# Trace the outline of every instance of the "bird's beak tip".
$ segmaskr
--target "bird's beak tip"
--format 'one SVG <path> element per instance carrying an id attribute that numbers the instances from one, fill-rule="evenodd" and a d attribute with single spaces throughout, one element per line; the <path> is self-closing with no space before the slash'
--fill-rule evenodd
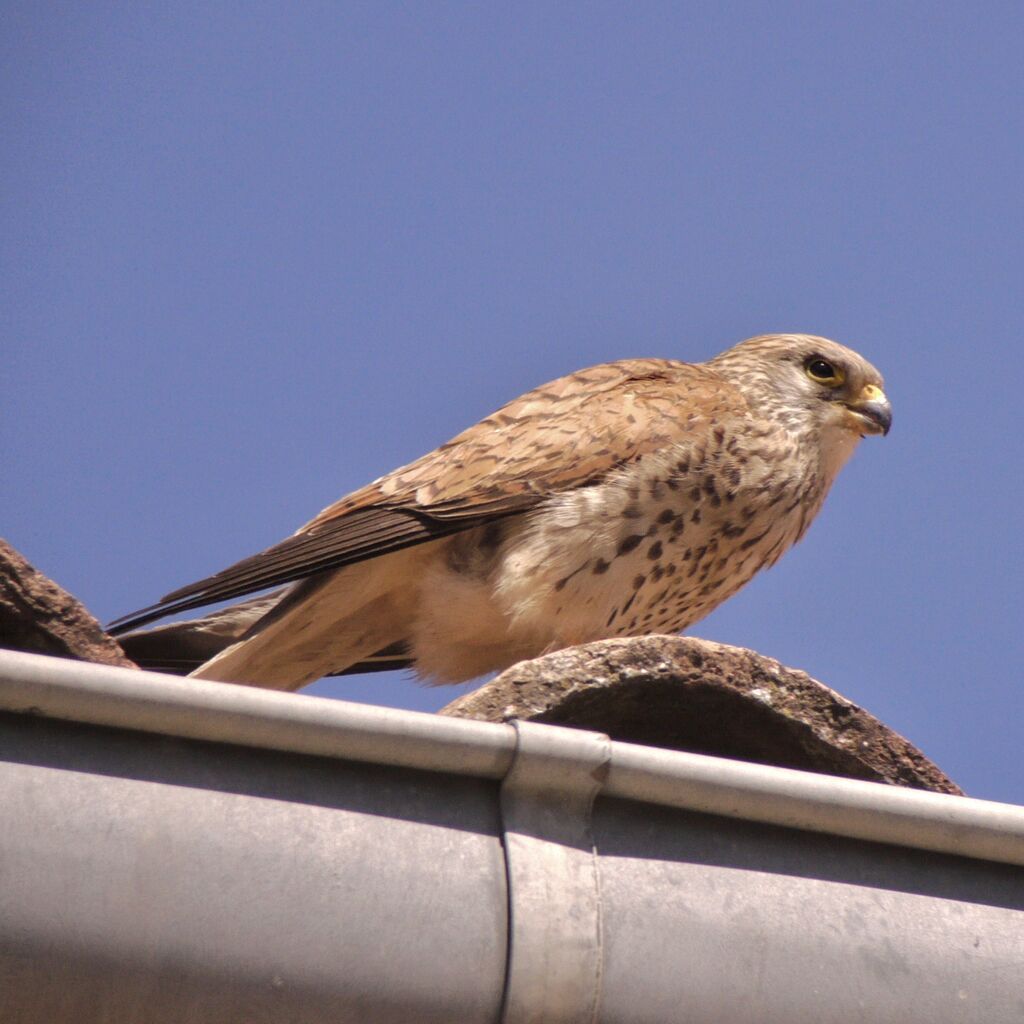
<path id="1" fill-rule="evenodd" d="M 890 432 L 892 421 L 892 410 L 890 402 L 881 388 L 873 384 L 867 384 L 858 396 L 848 407 L 855 415 L 861 428 L 867 433 L 885 436 Z"/>

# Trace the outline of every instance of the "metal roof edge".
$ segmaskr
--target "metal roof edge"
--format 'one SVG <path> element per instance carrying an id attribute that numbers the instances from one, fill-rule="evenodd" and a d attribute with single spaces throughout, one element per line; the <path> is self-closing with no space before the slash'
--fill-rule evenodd
<path id="1" fill-rule="evenodd" d="M 502 780 L 513 763 L 517 738 L 514 727 L 227 684 L 187 679 L 18 652 L 0 651 L 0 710 L 201 740 Z M 786 827 L 1024 866 L 1024 807 L 613 741 L 607 777 L 599 794 Z"/>

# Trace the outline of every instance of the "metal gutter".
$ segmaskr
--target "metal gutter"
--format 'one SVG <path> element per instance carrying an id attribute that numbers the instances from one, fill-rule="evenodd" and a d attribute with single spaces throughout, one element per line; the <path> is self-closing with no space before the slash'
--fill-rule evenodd
<path id="1" fill-rule="evenodd" d="M 59 719 L 259 748 L 498 779 L 504 776 L 512 762 L 516 740 L 512 728 L 236 685 L 201 681 L 16 652 L 0 651 L 0 710 L 35 713 Z"/>
<path id="2" fill-rule="evenodd" d="M 613 743 L 613 757 L 603 794 L 785 827 L 1024 866 L 1024 806 L 911 789 L 646 747 Z"/>
<path id="3" fill-rule="evenodd" d="M 504 778 L 512 764 L 517 743 L 515 728 L 247 687 L 185 679 L 0 650 L 0 710 L 216 742 L 493 779 Z M 612 741 L 606 780 L 601 795 L 852 838 L 1024 866 L 1024 806 L 932 793 Z"/>
<path id="4" fill-rule="evenodd" d="M 0 1020 L 5 1024 L 104 1024 L 111 1021 L 326 1024 L 667 1024 L 827 1024 L 915 1020 L 938 1024 L 1017 1024 L 1024 1004 L 1024 808 L 617 743 L 597 733 L 530 723 L 491 725 L 0 651 Z"/>

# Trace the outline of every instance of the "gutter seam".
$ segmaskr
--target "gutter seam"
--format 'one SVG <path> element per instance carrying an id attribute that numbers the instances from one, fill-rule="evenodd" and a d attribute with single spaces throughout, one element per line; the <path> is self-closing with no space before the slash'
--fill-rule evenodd
<path id="1" fill-rule="evenodd" d="M 611 752 L 611 741 L 602 734 L 515 721 L 517 744 L 514 761 L 502 784 L 500 798 L 508 893 L 508 952 L 502 1024 L 594 1024 L 599 1010 L 603 959 L 600 872 L 590 823 L 594 801 L 606 778 Z"/>

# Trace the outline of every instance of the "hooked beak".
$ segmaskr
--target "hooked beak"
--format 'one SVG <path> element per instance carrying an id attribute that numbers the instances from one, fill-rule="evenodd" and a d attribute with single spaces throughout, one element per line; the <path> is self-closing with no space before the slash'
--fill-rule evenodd
<path id="1" fill-rule="evenodd" d="M 881 388 L 873 384 L 866 384 L 856 399 L 846 403 L 846 408 L 852 413 L 856 423 L 856 428 L 862 435 L 871 434 L 887 435 L 891 426 L 892 418 L 891 405 Z"/>

